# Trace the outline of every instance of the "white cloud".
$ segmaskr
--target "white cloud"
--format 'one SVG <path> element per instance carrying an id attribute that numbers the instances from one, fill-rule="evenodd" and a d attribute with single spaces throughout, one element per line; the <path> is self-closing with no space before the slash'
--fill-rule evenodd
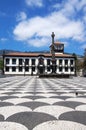
<path id="1" fill-rule="evenodd" d="M 42 37 L 38 38 L 30 39 L 28 41 L 29 44 L 35 47 L 36 47 L 49 46 L 49 42 L 50 42 L 48 37 Z"/>
<path id="2" fill-rule="evenodd" d="M 77 9 L 80 10 L 85 6 L 86 6 L 86 0 L 78 0 L 78 2 Z"/>
<path id="3" fill-rule="evenodd" d="M 29 6 L 33 6 L 42 7 L 43 5 L 43 0 L 26 0 L 26 4 Z"/>
<path id="4" fill-rule="evenodd" d="M 62 42 L 66 48 L 67 47 L 69 46 L 69 43 L 67 42 Z"/>
<path id="5" fill-rule="evenodd" d="M 9 39 L 5 38 L 1 38 L 0 40 L 1 42 L 5 42 Z"/>
<path id="6" fill-rule="evenodd" d="M 16 40 L 19 40 L 27 42 L 27 43 L 37 47 L 44 46 L 46 46 L 47 42 L 49 44 L 48 42 L 52 42 L 48 40 L 50 40 L 51 33 L 54 32 L 55 32 L 56 36 L 56 38 L 61 39 L 67 39 L 71 38 L 72 39 L 80 42 L 81 41 L 86 40 L 85 36 L 86 34 L 85 30 L 85 26 L 81 20 L 73 18 L 71 20 L 71 16 L 74 16 L 74 15 L 76 12 L 76 6 L 78 6 L 82 1 L 81 7 L 79 7 L 80 10 L 82 6 L 85 5 L 85 0 L 83 3 L 83 0 L 79 1 L 80 0 L 71 0 L 73 1 L 68 0 L 64 5 L 62 3 L 62 8 L 58 11 L 53 12 L 47 16 L 44 17 L 38 16 L 28 19 L 20 21 L 20 23 L 16 25 L 16 26 L 13 31 L 14 37 L 15 35 Z"/>
<path id="7" fill-rule="evenodd" d="M 76 9 L 76 11 L 80 11 L 85 5 L 86 7 L 86 0 L 70 0 L 72 1 L 69 0 L 65 3 L 67 4 L 71 4 L 69 5 L 74 6 L 72 7 Z"/>
<path id="8" fill-rule="evenodd" d="M 83 49 L 85 49 L 86 48 L 86 44 L 85 44 L 80 47 Z"/>
<path id="9" fill-rule="evenodd" d="M 70 16 L 72 19 L 72 15 L 74 17 L 76 11 L 73 5 L 69 2 L 70 3 L 66 3 L 61 11 L 61 13 L 65 15 L 66 16 Z"/>
<path id="10" fill-rule="evenodd" d="M 27 16 L 25 12 L 19 12 L 21 13 L 17 14 L 16 20 L 18 21 L 22 21 L 27 19 Z"/>
<path id="11" fill-rule="evenodd" d="M 52 7 L 56 9 L 58 9 L 62 7 L 63 6 L 59 3 L 56 4 L 52 6 Z"/>
<path id="12" fill-rule="evenodd" d="M 84 6 L 83 11 L 86 15 L 86 6 Z"/>
<path id="13" fill-rule="evenodd" d="M 83 18 L 83 19 L 86 24 L 86 14 Z"/>
<path id="14" fill-rule="evenodd" d="M 79 15 L 80 12 L 85 10 L 86 6 L 86 0 L 68 0 L 64 1 L 61 5 L 62 6 L 60 12 L 61 10 L 61 14 L 62 12 L 65 16 L 69 16 L 70 18 L 74 18 L 74 17 L 78 18 L 77 15 Z M 81 15 L 81 17 L 82 17 L 82 16 Z"/>

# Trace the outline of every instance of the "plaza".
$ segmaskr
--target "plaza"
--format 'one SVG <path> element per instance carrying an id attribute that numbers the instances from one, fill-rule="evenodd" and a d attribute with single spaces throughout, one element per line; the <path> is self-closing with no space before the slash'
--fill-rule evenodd
<path id="1" fill-rule="evenodd" d="M 48 78 L 39 78 L 36 76 L 12 76 L 10 77 L 0 78 L 0 130 L 51 130 L 86 130 L 86 78 L 82 77 L 73 77 L 68 79 Z"/>

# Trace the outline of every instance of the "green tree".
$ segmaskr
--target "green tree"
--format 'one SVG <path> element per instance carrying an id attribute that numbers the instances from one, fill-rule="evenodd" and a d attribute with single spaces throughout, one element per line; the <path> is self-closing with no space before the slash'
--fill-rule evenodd
<path id="1" fill-rule="evenodd" d="M 86 71 L 86 47 L 84 50 L 84 54 L 83 65 L 84 70 Z"/>
<path id="2" fill-rule="evenodd" d="M 76 67 L 78 72 L 81 70 L 79 69 L 83 69 L 83 62 L 79 59 L 77 59 Z"/>
<path id="3" fill-rule="evenodd" d="M 79 69 L 83 69 L 83 62 L 79 59 L 78 58 L 76 54 L 74 52 L 73 56 L 75 57 L 75 75 L 77 75 L 77 71 L 78 72 L 81 70 Z"/>
<path id="4" fill-rule="evenodd" d="M 0 61 L 0 70 L 3 70 L 4 66 L 3 64 L 3 60 L 1 58 Z"/>
<path id="5" fill-rule="evenodd" d="M 77 56 L 74 52 L 73 55 L 74 59 L 75 57 L 75 77 L 77 74 L 76 75 L 77 72 Z"/>

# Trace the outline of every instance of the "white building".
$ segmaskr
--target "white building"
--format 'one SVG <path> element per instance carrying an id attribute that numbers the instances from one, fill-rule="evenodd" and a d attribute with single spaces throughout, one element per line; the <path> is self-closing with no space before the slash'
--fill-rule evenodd
<path id="1" fill-rule="evenodd" d="M 45 74 L 51 74 L 52 72 L 52 54 L 50 50 L 50 53 L 22 53 L 18 52 L 14 53 L 11 53 L 4 55 L 4 74 L 9 75 L 7 74 L 14 75 L 28 75 Z M 55 71 L 58 75 L 62 74 L 75 75 L 75 57 L 74 59 L 73 55 L 68 54 L 64 53 L 64 44 L 60 43 L 61 42 L 57 42 L 55 43 L 54 44 L 55 60 Z"/>

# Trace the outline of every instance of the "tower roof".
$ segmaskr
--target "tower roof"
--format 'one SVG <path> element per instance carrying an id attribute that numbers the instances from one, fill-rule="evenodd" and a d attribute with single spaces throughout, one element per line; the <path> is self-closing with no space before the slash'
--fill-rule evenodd
<path id="1" fill-rule="evenodd" d="M 59 41 L 57 41 L 53 43 L 57 45 L 60 44 L 64 44 Z"/>

